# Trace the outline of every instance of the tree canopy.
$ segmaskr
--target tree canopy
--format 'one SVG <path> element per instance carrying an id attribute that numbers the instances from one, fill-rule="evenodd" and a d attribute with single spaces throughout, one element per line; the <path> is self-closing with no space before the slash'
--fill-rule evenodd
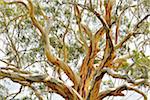
<path id="1" fill-rule="evenodd" d="M 58 94 L 63 98 L 67 100 L 93 100 L 112 99 L 119 96 L 123 98 L 127 94 L 123 91 L 132 91 L 141 95 L 144 100 L 148 100 L 148 92 L 150 88 L 150 52 L 149 54 L 150 46 L 150 0 L 0 0 L 0 99 L 22 99 L 24 100 L 29 99 L 50 100 L 50 94 L 54 93 Z M 8 86 L 10 84 L 16 84 L 20 87 L 16 91 L 12 93 Z M 20 97 L 19 94 L 28 92 L 28 95 L 24 95 Z M 144 88 L 147 92 L 142 91 L 141 88 Z M 121 84 L 117 84 L 120 80 Z"/>

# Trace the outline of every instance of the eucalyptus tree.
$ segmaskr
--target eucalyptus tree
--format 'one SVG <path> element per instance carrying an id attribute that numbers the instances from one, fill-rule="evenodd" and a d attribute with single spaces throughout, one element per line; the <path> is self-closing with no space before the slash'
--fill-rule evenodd
<path id="1" fill-rule="evenodd" d="M 2 99 L 31 99 L 50 100 L 52 92 L 58 94 L 67 100 L 94 100 L 111 99 L 118 96 L 123 98 L 127 94 L 123 91 L 132 91 L 141 95 L 144 100 L 148 99 L 146 92 L 141 90 L 141 87 L 149 91 L 150 83 L 149 77 L 150 65 L 150 58 L 148 53 L 150 42 L 150 17 L 150 1 L 146 0 L 0 0 L 0 46 L 1 44 L 0 53 L 0 80 L 0 95 Z M 11 89 L 16 89 L 16 91 L 12 93 Z M 12 85 L 10 89 L 10 83 Z M 122 82 L 118 84 L 117 82 Z M 139 99 L 139 95 L 137 99 Z"/>

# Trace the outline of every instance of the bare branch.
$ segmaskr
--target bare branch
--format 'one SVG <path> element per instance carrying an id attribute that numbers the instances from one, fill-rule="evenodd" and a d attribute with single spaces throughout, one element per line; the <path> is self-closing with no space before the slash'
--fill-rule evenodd
<path id="1" fill-rule="evenodd" d="M 43 83 L 50 88 L 55 92 L 59 94 L 64 97 L 64 98 L 74 100 L 72 99 L 76 97 L 76 96 L 78 97 L 77 100 L 79 99 L 80 100 L 81 97 L 77 96 L 79 95 L 76 95 L 75 91 L 71 90 L 73 89 L 67 86 L 62 82 L 59 80 L 55 80 L 57 79 L 52 78 L 45 74 L 36 75 L 30 74 L 24 74 L 17 72 L 13 72 L 13 70 L 0 69 L 0 74 L 1 78 L 0 76 L 1 80 L 3 78 L 9 78 L 13 81 L 21 84 L 25 86 L 29 86 L 30 87 L 32 83 Z M 36 91 L 35 91 L 37 96 L 41 95 Z"/>
<path id="2" fill-rule="evenodd" d="M 134 83 L 134 79 L 133 81 L 129 76 L 125 75 L 123 75 L 119 74 L 108 68 L 105 68 L 102 70 L 107 72 L 106 73 L 114 78 L 124 79 L 125 80 L 130 83 Z"/>
<path id="3" fill-rule="evenodd" d="M 107 68 L 105 68 L 104 67 L 103 72 L 107 72 L 106 73 L 114 78 L 122 79 L 128 82 L 129 83 L 133 84 L 134 86 L 138 86 L 142 84 L 146 85 L 146 86 L 150 87 L 150 81 L 149 83 L 147 79 L 142 79 L 134 80 L 127 75 L 122 75 L 117 73 L 111 69 Z"/>
<path id="4" fill-rule="evenodd" d="M 44 100 L 44 97 L 42 97 L 41 93 L 34 87 L 32 85 L 28 86 L 33 90 L 35 94 L 39 99 L 40 100 Z"/>
<path id="5" fill-rule="evenodd" d="M 130 37 L 138 33 L 135 31 L 138 29 L 141 23 L 143 23 L 143 21 L 147 19 L 150 15 L 149 13 L 148 15 L 147 15 L 136 24 L 134 28 L 133 32 L 130 32 L 126 35 L 128 36 L 125 36 L 123 40 L 118 44 L 115 46 L 115 49 L 121 48 L 124 43 L 129 39 L 130 39 Z"/>
<path id="6" fill-rule="evenodd" d="M 133 6 L 129 6 L 124 9 L 123 11 L 120 13 L 120 15 L 118 16 L 117 22 L 116 22 L 115 44 L 117 44 L 117 41 L 118 41 L 119 29 L 120 28 L 120 21 L 123 14 L 127 9 L 131 7 L 136 7 L 136 5 L 133 5 Z M 122 3 L 122 0 L 121 3 Z M 118 6 L 117 6 L 118 7 Z M 117 10 L 116 11 L 117 11 Z M 116 13 L 117 13 L 117 12 Z"/>
<path id="7" fill-rule="evenodd" d="M 147 100 L 147 96 L 141 91 L 137 89 L 130 86 L 128 86 L 124 84 L 124 85 L 118 87 L 113 89 L 105 90 L 107 91 L 102 91 L 97 98 L 97 100 L 101 100 L 106 97 L 109 96 L 124 96 L 124 93 L 123 95 L 122 91 L 127 90 L 135 91 L 136 92 L 140 94 L 144 97 L 144 100 Z"/>
<path id="8" fill-rule="evenodd" d="M 7 70 L 15 72 L 18 72 L 22 74 L 31 74 L 31 72 L 22 70 L 15 67 L 1 67 L 1 69 Z"/>
<path id="9" fill-rule="evenodd" d="M 143 21 L 147 19 L 150 15 L 149 13 L 148 15 L 147 15 L 142 19 L 139 21 L 135 27 L 135 29 L 139 28 L 141 23 L 143 23 Z"/>
<path id="10" fill-rule="evenodd" d="M 0 59 L 0 62 L 2 62 L 6 64 L 8 66 L 13 66 L 17 68 L 17 66 L 8 62 L 4 61 L 5 60 Z"/>
<path id="11" fill-rule="evenodd" d="M 14 95 L 11 99 L 11 100 L 15 98 L 19 93 L 21 93 L 23 87 L 22 85 L 17 93 L 13 93 L 7 96 L 6 98 L 10 97 L 10 96 Z"/>

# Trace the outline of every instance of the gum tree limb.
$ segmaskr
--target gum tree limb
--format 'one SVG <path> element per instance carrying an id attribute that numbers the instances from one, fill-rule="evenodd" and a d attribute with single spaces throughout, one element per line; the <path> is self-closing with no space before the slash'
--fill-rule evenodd
<path id="1" fill-rule="evenodd" d="M 28 3 L 23 2 L 25 1 L 19 0 L 13 0 L 12 2 L 6 1 L 11 4 L 12 3 L 20 3 L 24 5 L 25 5 L 25 6 L 28 10 L 29 11 L 29 15 L 33 24 L 40 32 L 41 33 L 44 44 L 45 54 L 48 60 L 48 61 L 57 66 L 60 67 L 71 80 L 74 84 L 76 86 L 79 82 L 79 78 L 77 78 L 77 76 L 72 70 L 68 64 L 62 61 L 58 58 L 54 56 L 51 52 L 50 44 L 48 36 L 48 32 L 44 28 L 38 21 L 35 17 L 34 8 L 32 1 L 33 0 L 27 0 Z"/>

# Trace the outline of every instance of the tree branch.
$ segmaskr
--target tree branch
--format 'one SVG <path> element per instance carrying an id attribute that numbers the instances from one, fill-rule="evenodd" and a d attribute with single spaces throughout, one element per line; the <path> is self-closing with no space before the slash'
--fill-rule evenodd
<path id="1" fill-rule="evenodd" d="M 29 9 L 26 3 L 22 0 L 9 0 L 11 1 L 7 0 L 3 0 L 5 3 L 10 4 L 19 3 L 23 5 L 28 9 Z"/>
<path id="2" fill-rule="evenodd" d="M 39 99 L 40 100 L 44 100 L 44 99 L 41 94 L 36 88 L 31 85 L 29 87 L 33 90 L 35 94 Z"/>
<path id="3" fill-rule="evenodd" d="M 144 97 L 144 100 L 147 100 L 147 96 L 141 91 L 137 89 L 130 86 L 128 86 L 124 84 L 124 85 L 118 87 L 113 89 L 111 89 L 104 91 L 100 92 L 98 98 L 97 96 L 97 100 L 101 100 L 106 97 L 109 96 L 124 96 L 124 93 L 123 95 L 122 91 L 127 90 L 135 91 L 136 92 L 140 94 Z"/>
<path id="4" fill-rule="evenodd" d="M 138 33 L 136 32 L 135 32 L 140 26 L 141 23 L 143 23 L 143 21 L 147 19 L 150 15 L 149 13 L 148 15 L 147 15 L 136 24 L 134 28 L 133 32 L 129 32 L 127 36 L 125 36 L 123 40 L 118 44 L 115 46 L 115 49 L 117 49 L 121 48 L 124 43 L 129 39 L 130 39 L 130 37 Z"/>
<path id="5" fill-rule="evenodd" d="M 23 87 L 22 85 L 17 93 L 15 93 L 9 94 L 6 98 L 6 99 L 11 96 L 14 95 L 11 99 L 11 100 L 15 98 L 17 95 L 21 93 Z"/>
<path id="6" fill-rule="evenodd" d="M 139 28 L 141 23 L 143 23 L 143 21 L 147 19 L 150 15 L 149 13 L 148 15 L 147 15 L 142 19 L 139 21 L 135 27 L 135 29 Z"/>
<path id="7" fill-rule="evenodd" d="M 88 89 L 89 87 L 90 81 L 92 78 L 94 71 L 95 71 L 93 67 L 94 61 L 95 58 L 98 51 L 99 51 L 98 44 L 99 40 L 102 36 L 104 34 L 104 30 L 105 28 L 103 27 L 99 29 L 97 33 L 93 36 L 91 32 L 87 26 L 82 24 L 81 23 L 81 14 L 78 8 L 78 6 L 82 6 L 81 5 L 73 3 L 68 3 L 74 5 L 76 20 L 77 18 L 77 23 L 79 28 L 80 34 L 82 31 L 86 33 L 86 34 L 90 39 L 90 45 L 89 47 L 83 37 L 83 34 L 81 34 L 81 38 L 83 38 L 83 42 L 85 46 L 86 51 L 86 55 L 83 60 L 83 62 L 80 69 L 80 76 L 82 80 L 81 81 L 79 87 L 79 92 L 82 97 L 83 95 L 83 98 L 86 98 L 86 94 L 88 93 Z"/>
<path id="8" fill-rule="evenodd" d="M 81 13 L 77 5 L 75 3 L 74 7 L 74 11 L 76 19 L 76 23 L 77 23 L 79 29 L 80 41 L 84 42 L 83 43 L 84 48 L 87 54 L 88 50 L 88 46 L 87 41 L 86 41 L 82 32 L 84 31 L 83 25 L 81 23 Z"/>
<path id="9" fill-rule="evenodd" d="M 52 78 L 49 76 L 45 74 L 38 75 L 30 74 L 24 74 L 17 72 L 12 71 L 14 70 L 0 69 L 0 77 L 1 75 L 0 79 L 6 78 L 10 78 L 12 81 L 22 84 L 22 85 L 31 87 L 31 84 L 34 83 L 43 83 L 50 88 L 55 92 L 59 94 L 65 98 L 70 100 L 74 100 L 72 99 L 76 97 L 75 96 L 79 97 L 77 99 L 77 100 L 81 100 L 81 96 L 80 98 L 79 95 L 77 95 L 77 94 L 72 88 L 67 86 L 62 82 L 53 78 Z M 40 95 L 36 90 L 35 92 L 38 97 Z M 32 89 L 34 90 L 33 87 Z"/>
<path id="10" fill-rule="evenodd" d="M 104 68 L 103 71 L 107 72 L 106 73 L 114 78 L 124 79 L 125 80 L 130 83 L 134 83 L 134 79 L 133 81 L 129 76 L 125 75 L 123 75 L 119 74 L 108 68 Z"/>
<path id="11" fill-rule="evenodd" d="M 111 17 L 112 5 L 110 0 L 108 0 L 108 1 L 105 6 L 105 13 L 106 11 L 105 17 L 105 21 L 100 15 L 100 14 L 95 11 L 94 12 L 94 13 L 99 19 L 103 25 L 104 28 L 106 32 L 106 44 L 105 48 L 102 62 L 100 63 L 97 69 L 94 73 L 92 77 L 91 88 L 89 91 L 88 97 L 91 98 L 96 98 L 98 94 L 101 81 L 105 73 L 101 72 L 101 70 L 105 67 L 109 67 L 114 59 L 115 58 L 115 54 L 114 47 L 112 40 L 111 29 L 110 25 L 111 23 Z"/>
<path id="12" fill-rule="evenodd" d="M 34 8 L 31 0 L 28 0 L 28 5 L 23 1 L 19 0 L 15 0 L 11 2 L 8 1 L 8 3 L 20 3 L 26 6 L 26 7 L 29 11 L 29 14 L 34 26 L 41 32 L 42 36 L 42 38 L 44 42 L 45 53 L 48 60 L 50 62 L 55 65 L 59 66 L 66 74 L 71 80 L 74 84 L 75 86 L 79 83 L 78 79 L 79 80 L 70 67 L 71 66 L 69 66 L 64 62 L 60 60 L 51 53 L 50 42 L 49 43 L 49 38 L 48 34 L 41 24 L 39 23 L 35 17 L 34 10 Z M 49 24 L 51 24 L 50 22 Z"/>
<path id="13" fill-rule="evenodd" d="M 129 6 L 124 9 L 123 10 L 118 17 L 116 21 L 116 27 L 115 40 L 115 44 L 117 44 L 119 32 L 120 25 L 120 21 L 123 14 L 127 9 L 132 7 L 136 7 L 136 5 L 132 5 L 134 6 Z M 117 14 L 117 9 L 116 12 Z M 121 2 L 122 4 L 122 1 Z M 117 7 L 118 9 L 118 6 Z"/>
<path id="14" fill-rule="evenodd" d="M 114 78 L 122 79 L 128 82 L 129 83 L 133 84 L 133 86 L 137 86 L 143 84 L 149 87 L 150 87 L 150 81 L 149 83 L 147 79 L 141 79 L 135 80 L 131 79 L 128 75 L 123 75 L 119 74 L 108 68 L 105 68 L 104 67 L 103 72 L 107 72 L 106 73 Z"/>
<path id="15" fill-rule="evenodd" d="M 34 8 L 32 3 L 31 0 L 28 0 L 30 8 L 29 13 L 32 21 L 34 25 L 34 26 L 38 28 L 42 35 L 43 41 L 44 39 L 44 45 L 45 43 L 44 47 L 45 45 L 44 49 L 45 47 L 45 53 L 47 58 L 51 63 L 60 67 L 67 75 L 73 82 L 75 86 L 78 85 L 78 81 L 79 82 L 77 78 L 77 77 L 69 66 L 64 62 L 60 60 L 54 56 L 52 55 L 51 51 L 50 44 L 48 36 L 48 33 L 47 33 L 36 19 L 34 13 Z"/>
<path id="16" fill-rule="evenodd" d="M 94 61 L 97 54 L 99 50 L 98 45 L 99 40 L 102 36 L 104 33 L 104 27 L 100 28 L 92 38 L 92 40 L 90 42 L 90 47 L 89 45 L 88 53 L 85 57 L 83 61 L 82 65 L 80 69 L 80 76 L 82 80 L 81 81 L 81 85 L 79 86 L 80 88 L 80 92 L 78 93 L 83 94 L 84 94 L 84 95 L 88 93 L 89 85 L 90 85 L 90 81 L 92 80 L 95 69 L 93 67 Z"/>
<path id="17" fill-rule="evenodd" d="M 105 20 L 98 12 L 93 9 L 92 9 L 89 7 L 85 5 L 79 4 L 73 2 L 69 2 L 65 3 L 67 2 L 62 2 L 62 4 L 66 4 L 77 5 L 84 9 L 85 9 L 91 12 L 100 20 L 102 24 L 105 28 L 105 29 L 109 29 L 109 27 L 106 21 Z"/>

